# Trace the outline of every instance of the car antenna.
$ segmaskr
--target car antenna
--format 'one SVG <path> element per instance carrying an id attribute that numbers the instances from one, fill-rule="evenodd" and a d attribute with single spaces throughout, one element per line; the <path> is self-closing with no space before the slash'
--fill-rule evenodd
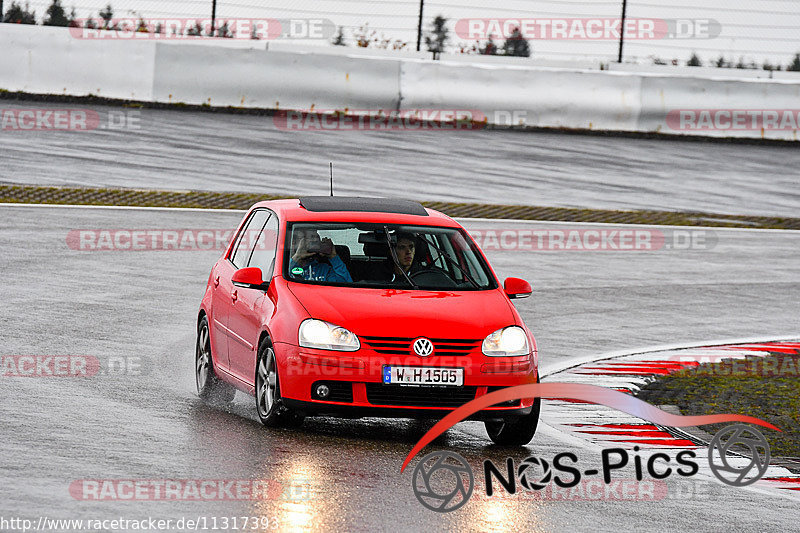
<path id="1" fill-rule="evenodd" d="M 332 162 L 329 163 L 330 167 L 330 196 L 332 197 L 334 196 L 333 189 L 333 179 Z"/>

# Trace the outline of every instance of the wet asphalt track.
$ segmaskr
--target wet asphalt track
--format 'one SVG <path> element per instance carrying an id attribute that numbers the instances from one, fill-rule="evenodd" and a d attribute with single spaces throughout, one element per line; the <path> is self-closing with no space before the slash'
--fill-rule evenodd
<path id="1" fill-rule="evenodd" d="M 296 195 L 328 193 L 328 162 L 333 160 L 337 192 L 344 195 L 395 195 L 421 200 L 623 209 L 691 210 L 715 213 L 797 216 L 800 199 L 800 151 L 797 146 L 753 145 L 503 131 L 421 132 L 286 132 L 276 129 L 271 117 L 144 109 L 127 111 L 131 128 L 73 132 L 0 131 L 0 183 L 262 192 Z M 85 109 L 83 105 L 0 101 L 0 109 Z M 120 113 L 120 108 L 97 107 L 102 125 L 107 126 L 109 112 Z"/>
<path id="2" fill-rule="evenodd" d="M 710 498 L 668 499 L 657 502 L 542 502 L 513 499 L 469 502 L 462 510 L 443 516 L 423 509 L 410 491 L 410 472 L 398 473 L 402 460 L 426 428 L 412 422 L 369 419 L 360 421 L 310 420 L 299 430 L 266 430 L 258 424 L 251 400 L 240 394 L 230 412 L 205 405 L 195 396 L 192 364 L 196 310 L 217 251 L 83 252 L 67 248 L 67 231 L 80 228 L 229 228 L 240 220 L 237 213 L 31 207 L 0 207 L 0 269 L 5 277 L 0 289 L 0 354 L 94 355 L 103 360 L 112 357 L 141 357 L 141 375 L 86 378 L 0 378 L 0 516 L 76 518 L 161 518 L 243 516 L 276 516 L 282 528 L 324 531 L 433 530 L 563 531 L 580 530 L 673 530 L 718 531 L 723 523 L 735 531 L 791 530 L 797 523 L 797 500 L 762 496 L 746 490 L 717 487 Z M 541 364 L 612 350 L 658 344 L 797 332 L 800 291 L 800 232 L 715 231 L 716 245 L 710 250 L 635 252 L 487 252 L 500 278 L 514 274 L 532 281 L 535 295 L 516 304 L 539 341 Z M 312 499 L 298 501 L 232 502 L 84 502 L 70 497 L 69 484 L 77 479 L 246 479 L 256 477 L 286 484 L 310 482 Z M 551 457 L 560 451 L 574 451 L 584 460 L 598 459 L 578 442 L 544 424 L 533 443 L 525 448 L 491 448 L 480 423 L 465 423 L 453 429 L 431 449 L 450 449 L 465 455 L 477 472 L 484 457 L 499 463 L 508 455 L 520 459 L 530 454 Z M 527 223 L 473 221 L 467 228 L 531 228 Z M 537 229 L 561 226 L 536 224 Z"/>

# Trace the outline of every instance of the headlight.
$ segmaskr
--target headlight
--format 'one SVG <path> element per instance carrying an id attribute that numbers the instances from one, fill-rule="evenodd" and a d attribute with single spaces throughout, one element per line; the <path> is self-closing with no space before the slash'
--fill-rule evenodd
<path id="1" fill-rule="evenodd" d="M 530 352 L 526 333 L 520 326 L 509 326 L 498 330 L 492 333 L 485 338 L 482 344 L 482 353 L 488 356 L 513 356 L 528 355 Z"/>
<path id="2" fill-rule="evenodd" d="M 316 319 L 306 319 L 301 324 L 299 330 L 299 345 L 302 347 L 344 351 L 356 351 L 360 349 L 360 343 L 356 335 L 344 328 Z"/>

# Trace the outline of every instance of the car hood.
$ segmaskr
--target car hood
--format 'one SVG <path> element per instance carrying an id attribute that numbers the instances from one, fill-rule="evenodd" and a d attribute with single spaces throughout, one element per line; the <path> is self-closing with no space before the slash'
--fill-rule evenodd
<path id="1" fill-rule="evenodd" d="M 499 328 L 518 323 L 506 296 L 499 290 L 449 292 L 445 291 L 377 289 L 340 287 L 290 283 L 290 289 L 312 317 L 345 327 L 357 335 L 368 336 L 382 336 L 480 339 Z"/>

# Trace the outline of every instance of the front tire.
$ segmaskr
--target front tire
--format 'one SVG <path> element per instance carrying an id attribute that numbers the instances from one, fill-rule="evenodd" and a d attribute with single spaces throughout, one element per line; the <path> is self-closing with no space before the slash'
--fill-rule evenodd
<path id="1" fill-rule="evenodd" d="M 303 416 L 287 408 L 283 403 L 281 396 L 276 356 L 272 345 L 267 338 L 259 346 L 256 369 L 255 388 L 257 413 L 262 424 L 267 427 L 295 427 L 301 425 L 303 421 Z"/>
<path id="2" fill-rule="evenodd" d="M 200 398 L 210 403 L 219 403 L 223 404 L 230 403 L 235 395 L 235 388 L 219 379 L 214 369 L 213 358 L 210 344 L 209 327 L 207 317 L 203 316 L 199 324 L 196 346 L 195 369 L 197 390 Z"/>
<path id="3" fill-rule="evenodd" d="M 526 445 L 532 440 L 535 434 L 538 424 L 541 406 L 541 398 L 536 397 L 534 401 L 530 414 L 500 421 L 485 421 L 485 428 L 490 438 L 495 444 L 502 445 Z"/>

